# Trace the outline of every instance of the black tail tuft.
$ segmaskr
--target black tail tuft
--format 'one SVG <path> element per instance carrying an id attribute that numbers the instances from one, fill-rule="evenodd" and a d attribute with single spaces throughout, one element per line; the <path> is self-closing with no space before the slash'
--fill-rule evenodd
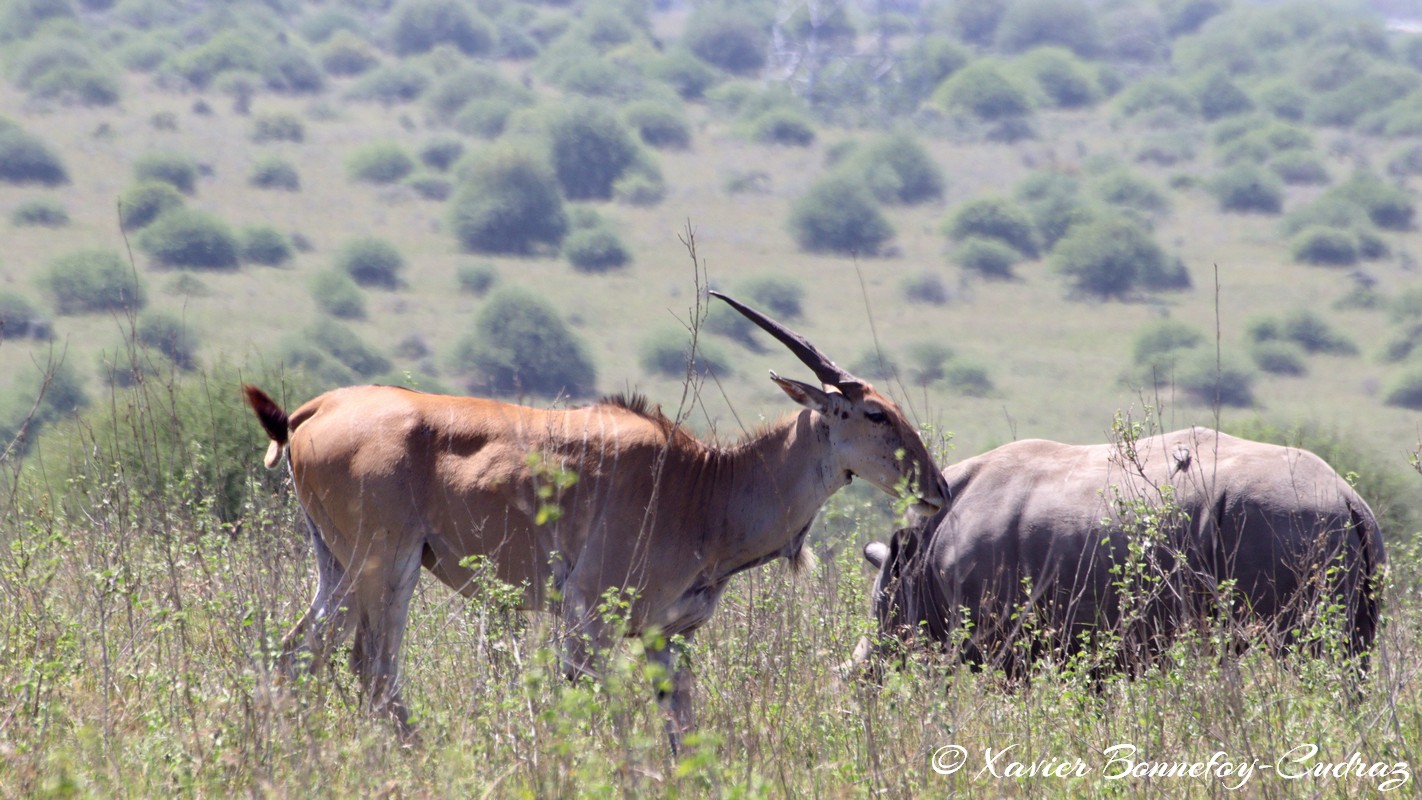
<path id="1" fill-rule="evenodd" d="M 260 389 L 252 385 L 243 385 L 243 391 L 247 402 L 255 412 L 262 426 L 270 438 L 279 445 L 285 446 L 288 440 L 289 418 L 287 414 L 276 402 Z"/>

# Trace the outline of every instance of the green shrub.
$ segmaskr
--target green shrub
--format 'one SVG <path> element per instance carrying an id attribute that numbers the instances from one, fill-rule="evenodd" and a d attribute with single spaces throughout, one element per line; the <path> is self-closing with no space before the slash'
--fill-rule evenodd
<path id="1" fill-rule="evenodd" d="M 980 45 L 988 45 L 993 43 L 998 28 L 1007 9 L 1011 4 L 1010 0 L 981 0 L 981 2 L 949 4 L 948 11 L 951 28 L 965 40 Z"/>
<path id="2" fill-rule="evenodd" d="M 303 142 L 305 137 L 305 128 L 301 120 L 293 114 L 285 112 L 258 115 L 254 120 L 252 137 L 253 141 L 261 143 L 275 141 Z"/>
<path id="3" fill-rule="evenodd" d="M 1319 157 L 1310 152 L 1295 150 L 1281 153 L 1268 162 L 1268 167 L 1288 185 L 1314 185 L 1327 184 L 1331 178 L 1325 165 Z"/>
<path id="4" fill-rule="evenodd" d="M 1166 272 L 1166 256 L 1147 231 L 1137 224 L 1124 218 L 1097 219 L 1074 227 L 1057 245 L 1053 252 L 1053 269 L 1066 277 L 1074 291 L 1106 298 L 1125 296 L 1143 281 L 1147 271 Z"/>
<path id="5" fill-rule="evenodd" d="M 448 170 L 465 153 L 465 146 L 463 141 L 455 137 L 446 136 L 432 139 L 424 143 L 418 151 L 420 161 L 429 168 L 443 172 Z"/>
<path id="6" fill-rule="evenodd" d="M 506 78 L 496 69 L 490 66 L 469 64 L 443 75 L 421 96 L 435 119 L 447 122 L 456 118 L 473 103 L 489 104 L 494 103 L 507 110 L 502 113 L 506 117 L 513 109 L 530 105 L 534 100 L 530 91 Z"/>
<path id="7" fill-rule="evenodd" d="M 1181 353 L 1190 351 L 1206 343 L 1204 335 L 1189 325 L 1174 319 L 1159 319 L 1144 325 L 1137 333 L 1133 343 L 1133 362 L 1140 367 L 1154 370 L 1157 377 L 1164 377 L 1174 372 L 1175 365 Z"/>
<path id="8" fill-rule="evenodd" d="M 1307 370 L 1303 349 L 1291 342 L 1276 340 L 1267 340 L 1253 343 L 1249 346 L 1248 352 L 1256 367 L 1265 372 L 1278 375 L 1291 376 L 1300 376 L 1306 374 Z"/>
<path id="9" fill-rule="evenodd" d="M 357 34 L 362 32 L 365 26 L 354 14 L 344 8 L 336 7 L 318 7 L 312 9 L 298 24 L 298 29 L 303 38 L 314 45 L 328 42 L 343 32 Z"/>
<path id="10" fill-rule="evenodd" d="M 1086 66 L 1068 50 L 1056 47 L 1041 47 L 1026 53 L 1013 63 L 1013 68 L 1027 76 L 1036 84 L 1051 106 L 1059 108 L 1078 108 L 1091 106 L 1100 100 L 1101 91 L 1095 78 Z"/>
<path id="11" fill-rule="evenodd" d="M 0 127 L 0 182 L 23 184 L 33 183 L 49 186 L 54 186 L 69 183 L 69 178 L 62 161 L 42 140 L 16 127 Z"/>
<path id="12" fill-rule="evenodd" d="M 862 183 L 843 176 L 831 174 L 818 181 L 792 207 L 789 222 L 790 233 L 802 250 L 849 255 L 875 255 L 894 235 L 893 229 L 875 201 L 869 189 Z"/>
<path id="13" fill-rule="evenodd" d="M 461 292 L 478 296 L 483 296 L 497 283 L 499 275 L 495 266 L 487 263 L 460 266 L 455 276 Z"/>
<path id="14" fill-rule="evenodd" d="M 272 266 L 279 266 L 289 261 L 293 255 L 293 249 L 288 237 L 274 227 L 267 225 L 246 227 L 239 232 L 239 254 L 242 261 L 250 263 Z"/>
<path id="15" fill-rule="evenodd" d="M 391 105 L 410 102 L 418 98 L 429 86 L 432 80 L 425 68 L 413 63 L 401 62 L 376 68 L 362 75 L 352 87 L 348 94 L 351 99 Z"/>
<path id="16" fill-rule="evenodd" d="M 1353 231 L 1370 227 L 1371 223 L 1366 211 L 1362 206 L 1352 200 L 1330 191 L 1320 196 L 1313 202 L 1290 212 L 1283 220 L 1282 228 L 1286 234 L 1292 236 L 1314 226 L 1330 227 Z"/>
<path id="17" fill-rule="evenodd" d="M 136 341 L 142 346 L 160 353 L 179 369 L 189 372 L 197 367 L 196 357 L 200 342 L 198 335 L 180 318 L 164 311 L 152 311 L 144 314 L 138 320 L 136 328 Z"/>
<path id="18" fill-rule="evenodd" d="M 296 191 L 300 191 L 300 178 L 296 168 L 290 161 L 276 156 L 268 156 L 260 159 L 254 164 L 252 172 L 248 180 L 252 186 L 265 189 Z"/>
<path id="19" fill-rule="evenodd" d="M 947 365 L 954 355 L 951 348 L 936 341 L 922 341 L 911 344 L 907 349 L 909 361 L 908 377 L 914 385 L 927 386 L 945 378 Z"/>
<path id="20" fill-rule="evenodd" d="M 945 186 L 945 180 L 941 169 L 918 140 L 906 131 L 884 137 L 854 150 L 838 168 L 849 171 L 866 184 L 880 202 L 910 205 L 941 199 Z"/>
<path id="21" fill-rule="evenodd" d="M 653 100 L 645 100 L 629 104 L 621 110 L 623 117 L 629 127 L 635 131 L 642 142 L 650 146 L 663 149 L 686 149 L 691 143 L 691 128 L 681 107 Z"/>
<path id="22" fill-rule="evenodd" d="M 449 205 L 450 226 L 463 249 L 474 252 L 517 254 L 530 254 L 541 246 L 558 248 L 567 231 L 568 223 L 556 177 L 545 164 L 525 151 L 500 147 L 474 161 Z"/>
<path id="23" fill-rule="evenodd" d="M 1126 169 L 1114 169 L 1093 179 L 1093 190 L 1105 202 L 1131 210 L 1153 214 L 1163 213 L 1169 210 L 1170 203 L 1166 194 L 1149 180 Z"/>
<path id="24" fill-rule="evenodd" d="M 953 253 L 953 260 L 966 270 L 985 278 L 992 279 L 1010 280 L 1015 278 L 1014 268 L 1022 257 L 1021 253 L 1001 240 L 974 235 L 961 240 Z"/>
<path id="25" fill-rule="evenodd" d="M 1083 57 L 1094 56 L 1101 48 L 1102 35 L 1097 20 L 1097 12 L 1084 0 L 1018 0 L 1009 5 L 996 28 L 996 41 L 999 47 L 1010 52 L 1020 52 L 1042 46 L 1061 46 Z"/>
<path id="26" fill-rule="evenodd" d="M 756 306 L 765 310 L 778 319 L 785 321 L 792 321 L 801 317 L 804 294 L 804 288 L 794 279 L 772 275 L 764 275 L 741 282 L 737 287 L 737 295 L 746 298 Z"/>
<path id="27" fill-rule="evenodd" d="M 129 264 L 113 252 L 104 250 L 82 250 L 64 255 L 50 262 L 38 281 L 49 295 L 56 313 L 63 315 L 110 311 L 127 311 L 140 309 L 146 304 L 146 291 Z"/>
<path id="28" fill-rule="evenodd" d="M 651 161 L 639 158 L 637 162 L 614 183 L 613 196 L 616 201 L 623 204 L 640 207 L 652 206 L 661 202 L 666 196 L 666 185 L 659 168 Z"/>
<path id="29" fill-rule="evenodd" d="M 471 377 L 471 387 L 501 395 L 586 396 L 595 389 L 596 373 L 581 341 L 565 324 L 551 305 L 528 291 L 517 287 L 504 287 L 492 293 L 480 311 L 472 330 L 458 342 L 455 354 L 455 371 Z"/>
<path id="30" fill-rule="evenodd" d="M 1267 83 L 1255 93 L 1260 106 L 1281 119 L 1299 121 L 1303 119 L 1308 109 L 1309 96 L 1292 82 L 1283 79 L 1273 82 Z"/>
<path id="31" fill-rule="evenodd" d="M 1007 244 L 1028 258 L 1035 258 L 1039 252 L 1032 219 L 1019 205 L 1004 197 L 989 196 L 976 199 L 963 204 L 946 221 L 944 231 L 951 240 L 961 242 L 971 237 L 994 239 Z"/>
<path id="32" fill-rule="evenodd" d="M 1354 355 L 1358 353 L 1358 348 L 1351 340 L 1339 333 L 1319 314 L 1309 309 L 1300 309 L 1287 314 L 1281 319 L 1279 328 L 1282 338 L 1297 344 L 1310 353 L 1324 353 L 1338 355 Z"/>
<path id="33" fill-rule="evenodd" d="M 121 93 L 119 80 L 113 72 L 102 72 L 94 68 L 62 68 L 49 71 L 35 80 L 29 88 L 30 97 L 39 100 L 51 100 L 66 104 L 90 106 L 110 106 L 118 103 Z"/>
<path id="34" fill-rule="evenodd" d="M 650 60 L 644 67 L 645 76 L 670 86 L 683 100 L 693 101 L 701 99 L 706 91 L 719 80 L 718 72 L 699 59 L 684 46 L 676 46 L 658 57 Z"/>
<path id="35" fill-rule="evenodd" d="M 68 213 L 63 204 L 56 199 L 45 197 L 23 202 L 15 207 L 11 214 L 11 222 L 17 226 L 35 226 L 55 228 L 68 225 L 70 220 Z"/>
<path id="36" fill-rule="evenodd" d="M 1164 109 L 1170 110 L 1187 117 L 1194 117 L 1198 112 L 1194 97 L 1176 82 L 1164 77 L 1147 77 L 1131 84 L 1118 96 L 1116 103 L 1119 110 L 1124 116 L 1135 116 Z"/>
<path id="37" fill-rule="evenodd" d="M 1272 173 L 1254 164 L 1242 163 L 1220 172 L 1214 177 L 1209 186 L 1223 212 L 1240 212 L 1279 213 L 1283 204 L 1283 189 L 1281 181 Z"/>
<path id="38" fill-rule="evenodd" d="M 4 339 L 13 340 L 33 339 L 43 341 L 54 339 L 53 327 L 35 306 L 24 296 L 11 292 L 0 292 L 0 330 Z"/>
<path id="39" fill-rule="evenodd" d="M 959 394 L 970 397 L 985 397 L 991 395 L 995 389 L 987 368 L 980 364 L 959 359 L 951 359 L 944 365 L 942 379 L 949 389 Z"/>
<path id="40" fill-rule="evenodd" d="M 182 207 L 185 201 L 182 193 L 168 183 L 149 181 L 132 186 L 121 195 L 119 201 L 119 209 L 123 229 L 129 231 L 138 230 L 150 224 L 165 212 Z"/>
<path id="41" fill-rule="evenodd" d="M 189 157 L 180 154 L 160 151 L 148 153 L 138 158 L 134 163 L 134 171 L 135 179 L 140 182 L 156 181 L 169 184 L 184 194 L 191 195 L 195 192 L 197 181 L 200 171 L 196 162 Z"/>
<path id="42" fill-rule="evenodd" d="M 404 268 L 405 260 L 396 247 L 386 240 L 374 237 L 363 237 L 347 241 L 336 254 L 335 267 L 345 273 L 362 286 L 394 289 L 401 285 L 400 274 Z"/>
<path id="43" fill-rule="evenodd" d="M 574 230 L 563 240 L 563 255 L 575 269 L 586 272 L 601 272 L 621 267 L 629 263 L 630 255 L 625 245 L 615 232 L 604 226 Z"/>
<path id="44" fill-rule="evenodd" d="M 699 58 L 730 73 L 741 75 L 755 75 L 765 66 L 770 37 L 769 25 L 754 19 L 744 11 L 721 7 L 715 4 L 705 4 L 697 7 L 687 22 L 682 39 L 687 48 Z"/>
<path id="45" fill-rule="evenodd" d="M 946 79 L 934 93 L 933 99 L 936 104 L 951 111 L 964 111 L 984 120 L 994 121 L 1025 116 L 1033 110 L 1028 93 L 1009 78 L 997 64 L 984 58 L 970 63 Z"/>
<path id="46" fill-rule="evenodd" d="M 747 126 L 750 138 L 760 143 L 803 147 L 811 144 L 815 141 L 816 135 L 813 124 L 806 114 L 798 110 L 790 108 L 776 108 L 767 111 L 749 120 Z"/>
<path id="47" fill-rule="evenodd" d="M 236 269 L 239 265 L 237 238 L 225 222 L 210 213 L 181 207 L 165 212 L 142 230 L 137 239 L 138 248 L 148 254 L 158 264 L 168 267 L 210 269 Z"/>
<path id="48" fill-rule="evenodd" d="M 1194 97 L 1195 103 L 1205 120 L 1212 121 L 1246 113 L 1253 110 L 1254 104 L 1251 98 L 1234 81 L 1227 73 L 1221 70 L 1214 70 L 1196 82 L 1194 88 Z"/>
<path id="49" fill-rule="evenodd" d="M 893 110 L 904 113 L 912 113 L 925 101 L 944 80 L 967 64 L 971 58 L 969 51 L 955 38 L 947 35 L 930 33 L 911 46 L 902 59 L 895 65 L 899 73 L 899 82 L 888 89 L 889 95 L 888 100 Z"/>
<path id="50" fill-rule="evenodd" d="M 639 363 L 644 371 L 650 375 L 673 378 L 683 377 L 687 374 L 690 345 L 687 332 L 669 328 L 653 332 L 644 338 L 639 348 Z M 702 338 L 698 340 L 694 372 L 700 375 L 716 374 L 720 376 L 729 376 L 732 372 L 729 360 L 715 343 Z"/>
<path id="51" fill-rule="evenodd" d="M 1047 249 L 1051 248 L 1074 226 L 1089 220 L 1094 217 L 1091 208 L 1081 201 L 1080 180 L 1072 175 L 1054 171 L 1039 171 L 1026 178 L 1016 187 L 1014 194 L 1029 212 L 1031 224 Z"/>
<path id="52" fill-rule="evenodd" d="M 414 170 L 415 162 L 398 143 L 391 141 L 376 141 L 360 147 L 350 155 L 346 161 L 347 172 L 352 180 L 380 184 L 385 184 L 397 182 L 405 178 Z"/>
<path id="53" fill-rule="evenodd" d="M 890 355 L 875 348 L 869 348 L 856 359 L 850 362 L 849 369 L 851 373 L 864 379 L 875 382 L 884 382 L 897 381 L 899 372 L 898 364 Z"/>
<path id="54" fill-rule="evenodd" d="M 1330 190 L 1326 196 L 1343 198 L 1359 205 L 1365 210 L 1372 223 L 1385 230 L 1407 230 L 1412 227 L 1415 211 L 1415 204 L 1411 192 L 1404 188 L 1390 184 L 1371 174 L 1360 173 Z"/>
<path id="55" fill-rule="evenodd" d="M 389 36 L 398 55 L 405 56 L 427 52 L 441 44 L 451 44 L 467 55 L 484 55 L 492 52 L 496 39 L 495 31 L 488 21 L 471 11 L 467 5 L 457 0 L 401 0 L 391 12 L 392 22 Z"/>
<path id="56" fill-rule="evenodd" d="M 1388 405 L 1397 406 L 1414 410 L 1422 410 L 1422 366 L 1412 366 L 1401 371 L 1386 382 L 1383 387 L 1384 402 Z"/>
<path id="57" fill-rule="evenodd" d="M 1301 231 L 1290 239 L 1291 255 L 1295 261 L 1302 263 L 1327 266 L 1350 266 L 1357 263 L 1359 256 L 1356 237 L 1349 231 L 1338 228 L 1322 226 L 1310 226 Z"/>
<path id="58" fill-rule="evenodd" d="M 338 269 L 322 270 L 313 276 L 309 285 L 310 293 L 318 308 L 331 316 L 343 319 L 363 319 L 366 315 L 365 300 L 364 295 L 357 283 L 346 273 Z"/>
<path id="59" fill-rule="evenodd" d="M 550 120 L 548 127 L 552 166 L 565 195 L 570 200 L 611 198 L 614 182 L 638 159 L 638 148 L 629 131 L 612 113 L 598 104 L 579 102 L 567 106 Z"/>
<path id="60" fill-rule="evenodd" d="M 363 74 L 379 64 L 379 57 L 375 48 L 359 36 L 357 32 L 343 30 L 336 33 L 320 47 L 318 57 L 322 67 L 328 74 L 335 76 L 353 76 Z"/>
<path id="61" fill-rule="evenodd" d="M 1230 353 L 1221 354 L 1218 359 L 1213 348 L 1198 348 L 1185 353 L 1175 374 L 1175 384 L 1178 389 L 1201 404 L 1214 405 L 1217 401 L 1221 406 L 1248 407 L 1254 405 L 1253 386 L 1256 376 L 1251 368 Z"/>
<path id="62" fill-rule="evenodd" d="M 951 300 L 951 293 L 938 274 L 931 272 L 922 272 L 907 277 L 900 283 L 900 295 L 908 302 L 924 303 L 937 306 L 945 305 Z"/>
<path id="63" fill-rule="evenodd" d="M 453 184 L 449 179 L 438 175 L 417 173 L 405 180 L 404 184 L 413 190 L 423 199 L 439 202 L 447 200 L 453 190 Z"/>
<path id="64" fill-rule="evenodd" d="M 366 342 L 351 328 L 333 319 L 323 319 L 315 322 L 304 331 L 305 342 L 331 356 L 357 376 L 368 378 L 391 370 L 391 361 Z"/>

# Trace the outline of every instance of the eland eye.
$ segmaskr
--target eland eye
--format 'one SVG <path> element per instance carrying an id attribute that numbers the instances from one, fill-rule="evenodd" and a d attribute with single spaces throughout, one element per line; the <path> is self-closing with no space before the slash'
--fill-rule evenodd
<path id="1" fill-rule="evenodd" d="M 887 421 L 888 417 L 884 411 L 876 409 L 870 409 L 865 412 L 866 418 L 870 421 L 876 423 L 883 423 Z"/>

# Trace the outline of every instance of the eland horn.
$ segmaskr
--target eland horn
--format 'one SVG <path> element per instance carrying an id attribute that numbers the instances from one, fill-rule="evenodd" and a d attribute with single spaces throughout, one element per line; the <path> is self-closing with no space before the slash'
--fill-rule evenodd
<path id="1" fill-rule="evenodd" d="M 718 291 L 710 290 L 709 294 L 722 300 L 770 334 L 782 343 L 816 374 L 823 384 L 836 387 L 843 391 L 853 388 L 862 388 L 866 383 L 837 365 L 804 337 L 758 311 Z"/>

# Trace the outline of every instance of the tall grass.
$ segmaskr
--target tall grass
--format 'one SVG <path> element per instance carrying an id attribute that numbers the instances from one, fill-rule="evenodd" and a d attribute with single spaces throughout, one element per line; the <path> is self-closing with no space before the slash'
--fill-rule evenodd
<path id="1" fill-rule="evenodd" d="M 1021 684 L 921 653 L 872 680 L 843 680 L 836 667 L 871 628 L 859 543 L 889 534 L 880 499 L 847 492 L 833 500 L 816 538 L 824 556 L 814 574 L 795 578 L 777 564 L 735 579 L 718 613 L 695 639 L 699 727 L 673 762 L 637 641 L 626 643 L 600 683 L 568 684 L 560 675 L 548 618 L 510 612 L 492 582 L 469 601 L 426 579 L 415 596 L 405 650 L 406 696 L 423 734 L 422 745 L 406 747 L 386 724 L 363 715 L 355 681 L 341 663 L 293 686 L 279 682 L 271 669 L 276 642 L 308 602 L 310 563 L 293 496 L 260 468 L 256 444 L 233 513 L 218 515 L 198 459 L 157 489 L 130 470 L 93 469 L 66 484 L 36 479 L 58 468 L 39 447 L 6 496 L 0 521 L 0 686 L 0 786 L 6 796 L 132 796 L 321 795 L 561 797 L 623 794 L 672 797 L 1225 796 L 1237 778 L 1108 778 L 1125 766 L 1107 748 L 1131 744 L 1135 760 L 1207 761 L 1212 754 L 1270 765 L 1310 744 L 1320 749 L 1310 765 L 1348 760 L 1414 764 L 1422 731 L 1422 703 L 1415 677 L 1422 669 L 1422 555 L 1409 535 L 1393 532 L 1385 625 L 1369 683 L 1355 696 L 1341 668 L 1326 661 L 1276 660 L 1262 650 L 1220 659 L 1208 645 L 1180 644 L 1140 678 L 1105 680 L 1047 664 Z M 1285 780 L 1271 770 L 1254 773 L 1241 796 L 1373 797 L 1382 779 L 1352 776 Z M 1079 759 L 1087 766 L 1081 777 L 1005 777 L 1010 763 Z M 170 431 L 162 404 L 130 405 L 109 403 L 136 431 Z M 950 744 L 966 748 L 966 765 L 949 776 L 934 771 L 934 754 Z M 238 388 L 206 382 L 214 397 Z M 130 468 L 145 464 L 142 453 L 125 457 Z"/>

